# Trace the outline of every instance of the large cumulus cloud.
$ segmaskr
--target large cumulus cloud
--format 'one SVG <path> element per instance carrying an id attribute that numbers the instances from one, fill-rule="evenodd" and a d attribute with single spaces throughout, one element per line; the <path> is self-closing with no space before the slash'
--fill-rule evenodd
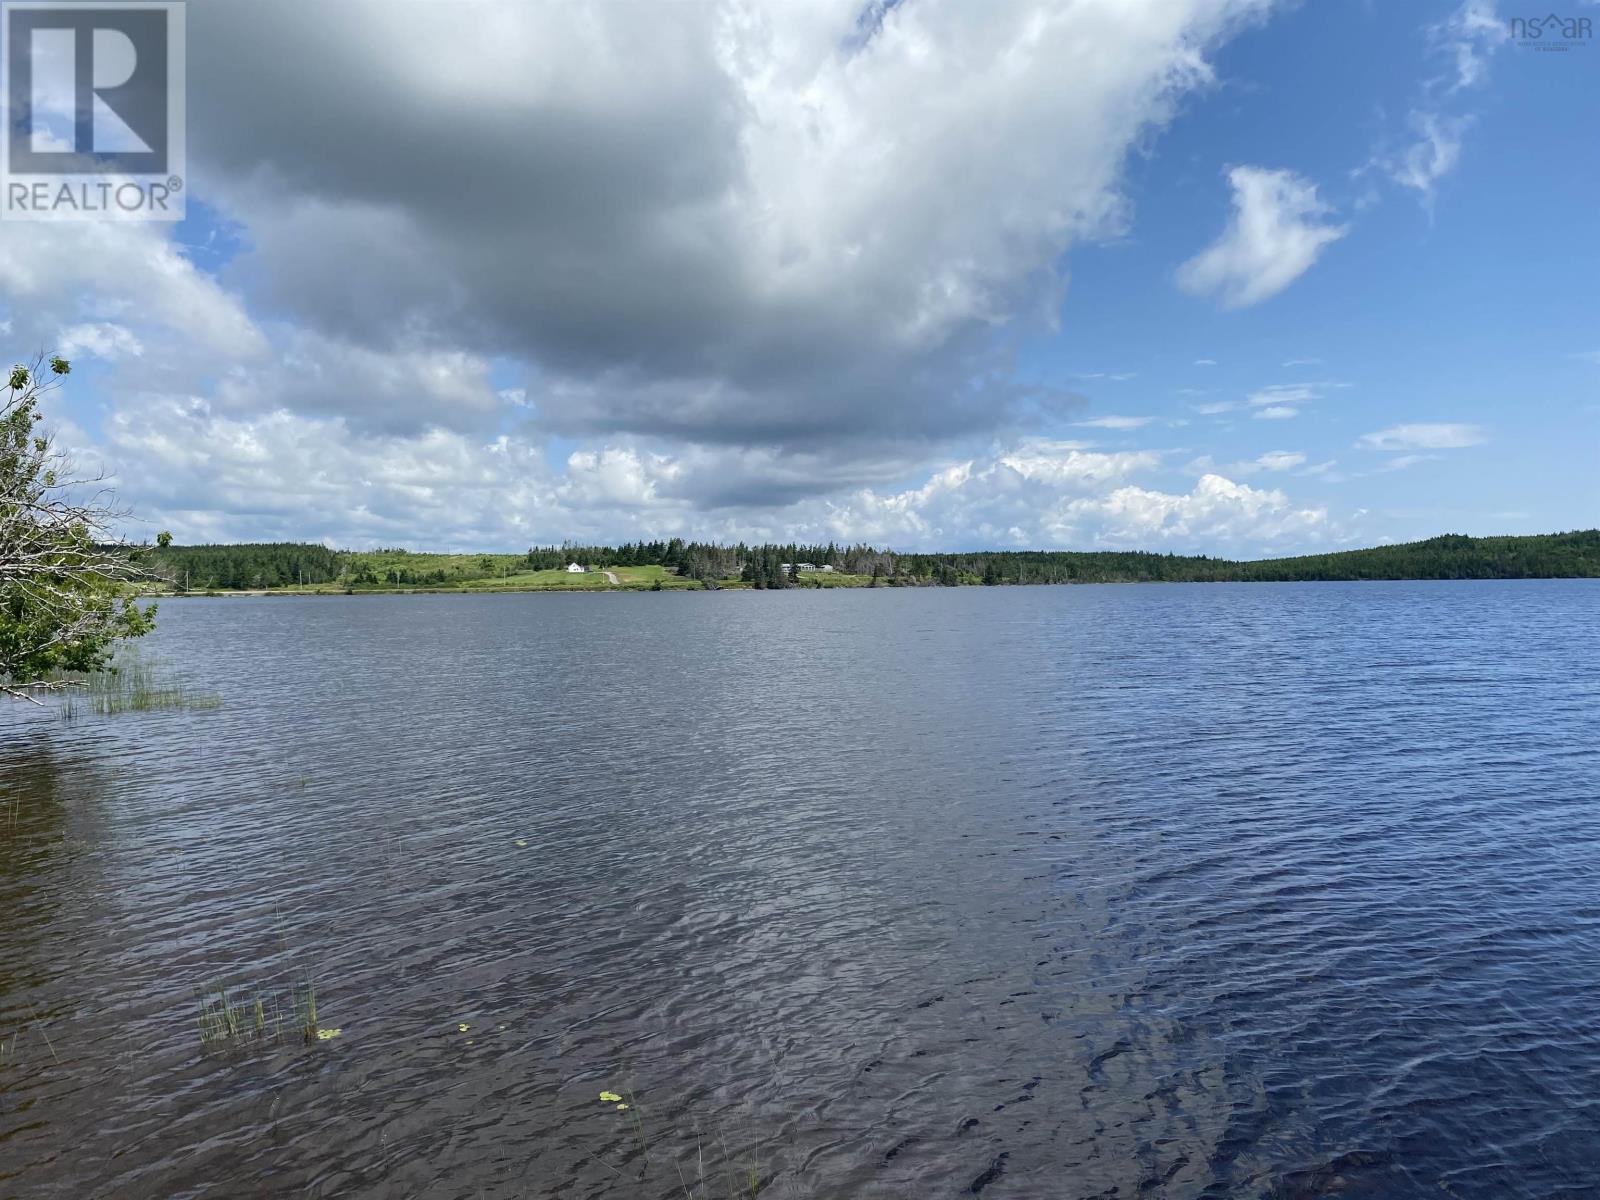
<path id="1" fill-rule="evenodd" d="M 723 443 L 780 445 L 947 436 L 994 427 L 1019 403 L 996 348 L 1016 324 L 1049 319 L 1064 284 L 1061 257 L 1075 241 L 1119 230 L 1126 210 L 1117 182 L 1127 153 L 1209 74 L 1202 53 L 1266 0 L 1103 0 L 1092 2 L 813 4 L 398 5 L 341 4 L 205 5 L 193 14 L 192 142 L 204 182 L 246 229 L 251 248 L 230 276 L 263 304 L 326 334 L 373 345 L 444 344 L 537 365 L 540 422 L 566 434 L 625 432 Z"/>

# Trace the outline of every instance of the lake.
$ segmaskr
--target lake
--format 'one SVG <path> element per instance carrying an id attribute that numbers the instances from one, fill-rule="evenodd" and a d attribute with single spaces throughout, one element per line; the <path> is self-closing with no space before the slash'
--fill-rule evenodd
<path id="1" fill-rule="evenodd" d="M 15 703 L 0 709 L 0 1196 L 731 1197 L 889 1197 L 1540 1197 L 1593 1195 L 1600 1168 L 1600 582 L 1523 581 L 171 600 L 142 652 L 223 698 L 221 707 L 62 719 Z M 326 1041 L 284 1035 L 203 1040 L 198 990 L 220 984 L 273 1010 L 310 980 Z"/>

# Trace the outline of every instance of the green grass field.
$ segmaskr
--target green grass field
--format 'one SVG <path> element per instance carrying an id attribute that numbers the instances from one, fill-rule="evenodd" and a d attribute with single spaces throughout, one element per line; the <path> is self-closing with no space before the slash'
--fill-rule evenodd
<path id="1" fill-rule="evenodd" d="M 429 553 L 399 550 L 379 550 L 352 555 L 347 568 L 352 574 L 364 569 L 382 578 L 390 571 L 406 571 L 415 574 L 443 571 L 453 581 L 494 574 L 504 574 L 521 570 L 526 562 L 521 554 L 457 554 Z"/>
<path id="2" fill-rule="evenodd" d="M 602 590 L 610 586 L 603 575 L 597 572 L 579 575 L 556 569 L 537 571 L 522 571 L 501 577 L 474 579 L 460 585 L 462 590 L 481 591 L 525 590 Z"/>
<path id="3" fill-rule="evenodd" d="M 618 578 L 618 584 L 611 584 L 603 569 L 596 569 L 581 575 L 569 573 L 563 570 L 524 571 L 501 577 L 474 580 L 461 585 L 462 590 L 484 591 L 534 590 L 595 591 L 627 589 L 650 589 L 658 580 L 664 590 L 670 588 L 697 588 L 701 585 L 694 580 L 681 579 L 660 565 L 620 566 L 608 569 Z"/>

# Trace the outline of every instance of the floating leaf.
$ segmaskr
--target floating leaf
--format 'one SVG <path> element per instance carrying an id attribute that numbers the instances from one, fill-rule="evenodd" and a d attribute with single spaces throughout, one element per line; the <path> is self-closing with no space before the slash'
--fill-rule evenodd
<path id="1" fill-rule="evenodd" d="M 603 1102 L 617 1102 L 621 1101 L 621 1095 L 610 1091 L 601 1091 L 598 1098 Z"/>
<path id="2" fill-rule="evenodd" d="M 468 1031 L 469 1025 L 465 1023 L 458 1023 L 458 1031 L 464 1033 Z"/>
<path id="3" fill-rule="evenodd" d="M 526 847 L 527 843 L 525 839 L 519 838 L 514 840 L 514 845 L 520 848 Z"/>
<path id="4" fill-rule="evenodd" d="M 322 1041 L 330 1040 L 341 1036 L 342 1029 L 332 1029 L 322 1028 L 317 1031 L 317 1040 Z"/>
<path id="5" fill-rule="evenodd" d="M 620 1111 L 628 1110 L 630 1106 L 628 1103 L 622 1102 L 624 1103 L 617 1103 L 616 1108 Z"/>

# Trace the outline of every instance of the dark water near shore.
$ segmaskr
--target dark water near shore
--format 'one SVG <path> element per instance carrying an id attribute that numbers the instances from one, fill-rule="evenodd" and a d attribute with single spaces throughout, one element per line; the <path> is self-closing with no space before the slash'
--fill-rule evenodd
<path id="1" fill-rule="evenodd" d="M 0 710 L 0 1115 L 0 1196 L 684 1197 L 727 1197 L 753 1164 L 773 1197 L 1551 1197 L 1600 1193 L 1600 585 L 1560 582 L 1101 587 L 848 592 L 167 601 L 151 650 L 224 698 L 222 708 L 60 721 L 13 705 Z M 309 969 L 330 1041 L 202 1050 L 192 989 L 212 979 L 277 988 Z M 602 1088 L 634 1096 L 627 1114 L 597 1100 Z"/>

